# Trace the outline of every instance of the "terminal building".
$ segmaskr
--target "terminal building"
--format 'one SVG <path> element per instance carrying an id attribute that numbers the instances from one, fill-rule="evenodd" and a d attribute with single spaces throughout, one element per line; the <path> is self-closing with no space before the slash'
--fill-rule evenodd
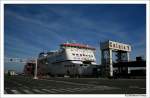
<path id="1" fill-rule="evenodd" d="M 100 43 L 101 55 L 101 67 L 100 65 L 98 69 L 100 69 L 101 76 L 110 77 L 129 77 L 133 76 L 131 77 L 142 76 L 146 76 L 146 61 L 141 58 L 142 57 L 138 57 L 137 56 L 136 61 L 131 61 L 130 59 L 131 45 L 117 42 L 108 40 L 108 41 Z M 116 58 L 116 61 L 113 61 L 113 58 Z M 115 53 L 115 57 L 113 57 L 113 53 Z"/>
<path id="2" fill-rule="evenodd" d="M 114 63 L 113 65 L 115 69 L 114 71 L 114 75 L 115 77 L 119 77 L 134 78 L 146 78 L 146 62 L 143 58 L 142 60 L 142 57 L 136 57 L 136 61 L 122 62 Z"/>

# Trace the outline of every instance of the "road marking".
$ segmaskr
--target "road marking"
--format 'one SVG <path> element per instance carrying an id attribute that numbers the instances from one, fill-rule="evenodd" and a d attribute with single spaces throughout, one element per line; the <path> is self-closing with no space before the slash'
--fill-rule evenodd
<path id="1" fill-rule="evenodd" d="M 62 92 L 67 92 L 65 91 L 69 92 L 73 92 L 72 91 L 65 89 L 51 89 L 52 91 L 56 91 L 57 93 Z"/>
<path id="2" fill-rule="evenodd" d="M 37 89 L 31 89 L 34 91 L 38 93 L 45 93 Z"/>
<path id="3" fill-rule="evenodd" d="M 69 92 L 74 92 L 78 91 L 87 90 L 87 88 L 66 88 L 64 89 L 58 89 L 62 92 L 66 91 Z"/>
<path id="4" fill-rule="evenodd" d="M 93 87 L 97 87 L 98 86 L 98 89 L 100 87 L 101 88 L 104 88 L 100 90 L 121 89 L 116 87 L 109 87 L 109 86 L 105 86 L 105 85 L 103 86 L 94 85 L 94 84 L 82 84 L 82 83 L 67 82 L 67 81 L 47 80 L 47 79 L 40 79 L 40 80 L 46 80 L 46 81 L 54 81 L 54 82 L 58 82 L 58 83 L 66 83 L 66 84 L 80 85 L 80 86 L 82 85 L 83 86 L 84 85 L 84 86 L 88 86 L 89 89 L 93 88 Z M 86 90 L 84 88 L 82 90 Z M 96 90 L 96 88 L 94 88 L 93 90 L 95 89 Z M 89 86 L 91 86 L 90 88 Z M 86 89 L 87 90 L 87 89 Z"/>
<path id="5" fill-rule="evenodd" d="M 85 86 L 87 87 L 75 88 L 61 88 L 55 89 L 57 88 L 49 89 L 43 89 L 45 88 L 41 89 L 40 90 L 35 88 L 36 89 L 31 89 L 31 91 L 27 89 L 22 89 L 22 92 L 27 93 L 25 94 L 29 94 L 40 93 L 38 94 L 45 93 L 53 94 L 60 93 L 64 93 L 62 92 L 66 93 L 69 92 L 67 93 L 71 92 L 69 93 L 74 92 L 88 91 L 97 90 L 106 90 L 115 89 L 113 87 L 103 86 L 97 86 L 89 87 Z M 11 90 L 11 92 L 13 92 L 15 94 L 21 94 L 21 92 L 20 92 L 16 90 Z M 5 94 L 7 94 L 6 90 L 5 89 Z M 140 89 L 144 89 L 146 88 L 142 88 Z"/>
<path id="6" fill-rule="evenodd" d="M 69 88 L 70 89 L 67 88 L 65 89 L 58 89 L 62 92 L 67 92 L 65 91 L 70 92 L 76 92 L 74 91 L 73 90 Z"/>
<path id="7" fill-rule="evenodd" d="M 67 90 L 71 90 L 76 91 L 83 89 L 81 88 L 66 88 Z"/>
<path id="8" fill-rule="evenodd" d="M 18 82 L 14 81 L 12 82 L 15 83 L 17 85 L 22 86 L 20 87 L 30 88 Z"/>
<path id="9" fill-rule="evenodd" d="M 46 89 L 41 89 L 44 91 L 51 93 L 55 93 L 57 92 Z"/>
<path id="10" fill-rule="evenodd" d="M 85 87 L 79 88 L 68 88 L 54 89 L 50 89 L 50 91 L 55 91 L 55 93 L 58 92 L 56 93 L 63 92 L 73 92 L 82 91 L 86 91 L 99 90 L 106 90 L 111 89 L 111 87 L 103 86 L 100 87 L 102 88 L 98 87 L 87 87 L 83 88 Z"/>
<path id="11" fill-rule="evenodd" d="M 85 90 L 88 88 L 82 88 L 84 87 L 80 88 L 70 88 L 66 89 L 71 91 L 69 92 L 73 92 Z"/>
<path id="12" fill-rule="evenodd" d="M 53 91 L 61 92 L 59 89 L 49 89 Z"/>
<path id="13" fill-rule="evenodd" d="M 16 90 L 10 90 L 15 94 L 20 94 L 20 92 Z"/>
<path id="14" fill-rule="evenodd" d="M 26 89 L 23 89 L 24 92 L 28 94 L 32 94 L 34 93 Z"/>
<path id="15" fill-rule="evenodd" d="M 53 80 L 43 79 L 38 79 L 41 80 L 51 81 L 55 82 L 68 84 L 78 85 L 82 85 L 86 86 L 84 85 L 89 86 L 95 86 L 97 85 L 89 84 L 85 84 L 72 82 L 62 81 Z"/>
<path id="16" fill-rule="evenodd" d="M 105 86 L 97 86 L 93 88 L 95 89 L 104 90 L 117 89 L 119 89 L 117 87 L 113 87 Z"/>
<path id="17" fill-rule="evenodd" d="M 72 88 L 76 90 L 77 89 L 82 89 L 80 88 Z"/>

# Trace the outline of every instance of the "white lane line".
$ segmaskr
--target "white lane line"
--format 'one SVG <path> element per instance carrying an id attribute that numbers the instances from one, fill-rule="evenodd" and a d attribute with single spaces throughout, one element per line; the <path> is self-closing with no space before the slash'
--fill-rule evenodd
<path id="1" fill-rule="evenodd" d="M 78 89 L 82 89 L 80 88 L 71 88 L 75 90 Z"/>
<path id="2" fill-rule="evenodd" d="M 4 94 L 8 94 L 6 90 L 4 90 Z"/>
<path id="3" fill-rule="evenodd" d="M 60 91 L 62 90 L 56 89 L 50 89 L 50 91 L 62 92 Z"/>
<path id="4" fill-rule="evenodd" d="M 106 90 L 103 88 L 91 87 L 87 87 L 83 88 L 73 89 L 76 91 L 86 91 L 99 90 Z"/>
<path id="5" fill-rule="evenodd" d="M 55 93 L 57 92 L 46 89 L 41 89 L 44 91 L 51 93 Z"/>
<path id="6" fill-rule="evenodd" d="M 84 88 L 70 88 L 70 90 L 79 91 Z M 69 89 L 69 88 L 68 87 L 68 89 Z"/>
<path id="7" fill-rule="evenodd" d="M 129 86 L 129 88 L 136 89 L 143 89 L 143 90 L 147 88 L 143 88 L 136 86 Z"/>
<path id="8" fill-rule="evenodd" d="M 53 80 L 43 79 L 38 79 L 41 80 L 50 81 L 55 82 L 68 84 L 77 85 L 82 85 L 86 86 L 84 85 L 89 86 L 95 86 L 97 85 L 89 84 L 85 84 L 72 82 L 64 81 Z"/>
<path id="9" fill-rule="evenodd" d="M 80 91 L 86 88 L 66 88 L 67 91 L 72 92 Z"/>
<path id="10" fill-rule="evenodd" d="M 63 89 L 49 89 L 52 91 L 56 91 L 57 93 L 62 92 L 74 92 L 69 90 Z"/>
<path id="11" fill-rule="evenodd" d="M 16 90 L 10 90 L 15 94 L 20 94 L 20 92 Z"/>
<path id="12" fill-rule="evenodd" d="M 24 92 L 28 94 L 34 94 L 34 93 L 26 89 L 23 89 Z"/>
<path id="13" fill-rule="evenodd" d="M 85 88 L 87 89 L 82 89 L 87 91 L 98 90 L 106 90 L 103 88 L 91 88 L 89 89 Z"/>
<path id="14" fill-rule="evenodd" d="M 14 81 L 12 82 L 21 87 L 29 88 L 29 87 L 22 84 L 18 82 Z"/>
<path id="15" fill-rule="evenodd" d="M 102 88 L 82 88 L 80 89 L 75 91 L 87 91 L 100 90 L 105 90 Z"/>
<path id="16" fill-rule="evenodd" d="M 95 86 L 97 87 L 93 87 L 93 89 L 105 90 L 118 89 L 120 88 L 115 87 L 103 86 Z"/>
<path id="17" fill-rule="evenodd" d="M 45 93 L 37 89 L 31 89 L 35 92 L 40 93 Z"/>
<path id="18" fill-rule="evenodd" d="M 55 82 L 68 84 L 77 85 L 84 86 L 82 85 L 87 86 L 88 86 L 88 88 L 93 88 L 93 86 L 96 87 L 99 85 L 89 84 L 85 84 L 72 82 L 64 81 L 53 80 L 41 79 L 42 80 L 50 81 Z M 107 86 L 103 85 L 105 86 L 100 86 L 106 90 L 115 89 L 121 89 L 116 87 L 111 87 Z M 90 86 L 91 86 L 92 87 L 90 87 Z M 84 89 L 83 88 L 83 90 L 84 90 Z"/>
<path id="19" fill-rule="evenodd" d="M 63 89 L 58 89 L 61 90 L 69 92 L 74 92 L 86 90 L 88 88 L 67 88 Z"/>
<path id="20" fill-rule="evenodd" d="M 62 92 L 76 92 L 71 89 L 58 89 Z"/>

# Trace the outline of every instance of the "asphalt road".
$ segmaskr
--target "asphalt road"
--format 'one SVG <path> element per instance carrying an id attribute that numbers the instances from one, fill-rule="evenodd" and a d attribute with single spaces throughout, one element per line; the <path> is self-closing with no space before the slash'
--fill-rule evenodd
<path id="1" fill-rule="evenodd" d="M 7 94 L 146 94 L 146 80 L 144 79 L 115 79 L 89 78 L 57 78 L 41 79 L 35 80 L 30 77 L 20 76 L 5 76 L 4 83 L 4 93 Z"/>

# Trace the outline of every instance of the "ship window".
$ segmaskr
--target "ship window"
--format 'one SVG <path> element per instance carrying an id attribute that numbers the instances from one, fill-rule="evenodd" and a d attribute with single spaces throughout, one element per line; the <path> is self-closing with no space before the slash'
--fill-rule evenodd
<path id="1" fill-rule="evenodd" d="M 72 55 L 75 55 L 73 52 Z"/>
<path id="2" fill-rule="evenodd" d="M 115 44 L 113 44 L 113 47 L 115 47 Z"/>
<path id="3" fill-rule="evenodd" d="M 119 44 L 119 50 L 121 46 Z"/>
<path id="4" fill-rule="evenodd" d="M 83 56 L 85 56 L 84 53 Z"/>
<path id="5" fill-rule="evenodd" d="M 129 51 L 129 46 L 127 46 L 127 47 Z"/>
<path id="6" fill-rule="evenodd" d="M 75 55 L 78 56 L 78 54 Z"/>
<path id="7" fill-rule="evenodd" d="M 82 54 L 79 55 L 82 56 Z"/>
<path id="8" fill-rule="evenodd" d="M 125 45 L 124 48 L 125 49 L 126 49 Z"/>
<path id="9" fill-rule="evenodd" d="M 110 42 L 110 47 L 112 47 L 112 42 Z"/>

